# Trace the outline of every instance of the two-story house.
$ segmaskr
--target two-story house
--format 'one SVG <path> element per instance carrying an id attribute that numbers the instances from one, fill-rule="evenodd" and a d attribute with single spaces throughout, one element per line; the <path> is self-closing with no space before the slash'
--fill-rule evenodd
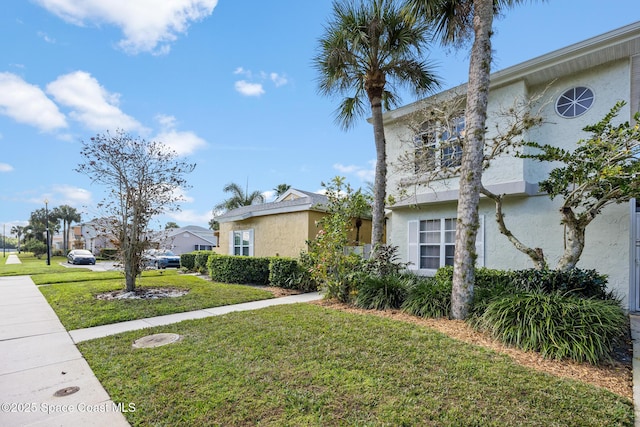
<path id="1" fill-rule="evenodd" d="M 580 139 L 589 136 L 582 129 L 601 120 L 619 100 L 627 103 L 615 120 L 631 121 L 635 112 L 640 110 L 640 21 L 491 74 L 486 136 L 491 137 L 503 111 L 518 101 L 539 97 L 531 107 L 539 113 L 544 122 L 523 134 L 525 140 L 572 149 Z M 387 191 L 396 201 L 389 207 L 387 241 L 399 247 L 403 260 L 411 263 L 410 268 L 419 274 L 432 275 L 438 267 L 453 264 L 458 176 L 426 182 L 420 168 L 428 161 L 427 169 L 447 166 L 460 160 L 460 148 L 451 142 L 451 133 L 464 134 L 464 115 L 449 125 L 446 145 L 439 146 L 439 136 L 417 132 L 414 121 L 416 111 L 465 92 L 464 85 L 384 114 L 389 169 Z M 505 194 L 504 210 L 509 228 L 528 246 L 542 248 L 551 268 L 555 267 L 563 251 L 565 232 L 558 210 L 560 203 L 539 192 L 538 183 L 546 178 L 553 166 L 513 155 L 502 155 L 483 173 L 483 185 L 496 194 Z M 635 201 L 625 204 L 608 206 L 587 229 L 586 246 L 577 267 L 596 270 L 609 276 L 609 285 L 624 301 L 625 306 L 632 311 L 640 309 L 640 268 L 640 209 Z M 533 268 L 530 258 L 518 251 L 499 231 L 495 218 L 495 203 L 484 197 L 480 204 L 480 227 L 477 240 L 478 266 L 503 269 Z M 415 169 L 406 166 L 406 159 L 414 155 Z"/>

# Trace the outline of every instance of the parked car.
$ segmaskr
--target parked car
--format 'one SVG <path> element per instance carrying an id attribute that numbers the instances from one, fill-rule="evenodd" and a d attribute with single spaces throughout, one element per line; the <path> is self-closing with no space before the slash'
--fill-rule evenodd
<path id="1" fill-rule="evenodd" d="M 169 250 L 147 250 L 144 255 L 145 265 L 158 269 L 173 268 L 180 268 L 180 256 L 176 255 Z"/>
<path id="2" fill-rule="evenodd" d="M 71 264 L 83 264 L 96 265 L 96 259 L 94 255 L 90 251 L 86 250 L 79 249 L 75 249 L 70 251 L 67 256 L 67 262 Z"/>

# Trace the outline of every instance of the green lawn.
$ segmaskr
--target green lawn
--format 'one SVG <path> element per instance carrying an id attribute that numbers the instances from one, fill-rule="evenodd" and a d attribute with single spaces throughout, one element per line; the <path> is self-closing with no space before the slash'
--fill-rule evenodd
<path id="1" fill-rule="evenodd" d="M 79 343 L 79 348 L 115 402 L 135 405 L 136 411 L 124 414 L 133 426 L 168 425 L 360 426 L 633 426 L 633 406 L 631 401 L 604 390 L 579 382 L 561 379 L 517 365 L 507 356 L 454 340 L 424 327 L 374 316 L 346 313 L 308 304 L 296 304 L 196 320 Z M 133 349 L 131 343 L 145 334 L 174 331 L 184 337 L 181 342 L 157 348 Z"/>
<path id="2" fill-rule="evenodd" d="M 66 257 L 52 257 L 50 260 L 50 265 L 46 265 L 46 256 L 39 259 L 29 254 L 23 254 L 18 255 L 21 261 L 21 264 L 5 264 L 6 259 L 0 258 L 0 276 L 33 275 L 45 274 L 58 272 L 63 273 L 71 270 L 58 264 L 61 262 L 66 262 Z M 82 269 L 85 271 L 90 271 L 87 269 Z"/>
<path id="3" fill-rule="evenodd" d="M 97 294 L 124 289 L 124 278 L 118 272 L 119 278 L 112 278 L 115 272 L 72 272 L 60 275 L 31 276 L 38 284 L 57 283 L 39 288 L 60 319 L 67 330 L 83 328 L 156 316 L 272 298 L 272 294 L 268 291 L 248 286 L 214 283 L 196 276 L 180 274 L 172 270 L 145 272 L 137 282 L 137 287 L 166 287 L 188 289 L 189 293 L 178 298 L 168 298 L 153 300 L 118 300 L 106 301 L 95 298 Z M 67 276 L 69 281 L 59 284 Z"/>

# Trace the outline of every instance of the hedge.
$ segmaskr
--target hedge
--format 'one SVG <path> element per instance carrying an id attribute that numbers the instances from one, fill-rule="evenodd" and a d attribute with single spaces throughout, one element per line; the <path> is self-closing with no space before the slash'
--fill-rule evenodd
<path id="1" fill-rule="evenodd" d="M 265 257 L 250 257 L 212 254 L 208 258 L 207 266 L 211 279 L 218 282 L 229 283 L 267 285 L 269 282 L 269 267 L 270 259 Z"/>

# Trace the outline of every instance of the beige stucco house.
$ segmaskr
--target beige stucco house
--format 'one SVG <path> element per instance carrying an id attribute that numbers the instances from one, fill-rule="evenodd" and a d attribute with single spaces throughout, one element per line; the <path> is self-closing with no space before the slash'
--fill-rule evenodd
<path id="1" fill-rule="evenodd" d="M 632 120 L 634 112 L 640 110 L 640 21 L 494 73 L 491 78 L 487 128 L 489 137 L 500 122 L 498 112 L 514 104 L 515 100 L 544 95 L 530 108 L 540 110 L 545 123 L 526 132 L 523 139 L 573 150 L 577 141 L 588 136 L 582 129 L 601 120 L 620 99 L 627 102 L 617 118 L 619 122 Z M 453 258 L 458 188 L 458 176 L 439 180 L 426 185 L 416 171 L 398 168 L 402 158 L 430 150 L 432 167 L 442 167 L 443 162 L 459 161 L 460 152 L 449 145 L 446 151 L 436 138 L 429 140 L 422 137 L 407 122 L 414 112 L 450 95 L 466 93 L 464 85 L 384 114 L 389 172 L 387 190 L 398 202 L 389 207 L 388 242 L 399 247 L 403 261 L 412 262 L 411 267 L 417 274 L 432 275 L 439 266 L 452 264 Z M 551 268 L 555 266 L 563 251 L 564 230 L 558 211 L 559 201 L 552 201 L 538 190 L 538 183 L 547 177 L 551 166 L 528 159 L 505 155 L 492 163 L 483 176 L 483 184 L 495 193 L 506 194 L 504 208 L 508 225 L 526 245 L 543 248 Z M 623 298 L 625 306 L 632 311 L 640 310 L 640 270 L 638 264 L 640 257 L 640 209 L 634 199 L 630 203 L 610 206 L 587 228 L 586 245 L 578 267 L 597 270 L 608 275 L 610 288 Z M 495 205 L 491 200 L 482 199 L 480 205 L 480 225 L 477 244 L 477 265 L 503 269 L 517 269 L 534 267 L 529 258 L 517 250 L 499 231 L 494 218 Z M 457 131 L 463 132 L 464 121 L 456 125 Z"/>
<path id="2" fill-rule="evenodd" d="M 319 231 L 316 222 L 327 214 L 323 206 L 327 201 L 326 196 L 295 189 L 290 189 L 273 202 L 244 206 L 230 211 L 215 218 L 220 223 L 219 236 L 219 247 L 214 250 L 221 254 L 265 257 L 264 256 L 298 257 L 302 251 L 307 250 L 307 241 L 313 239 Z M 349 238 L 356 244 L 356 240 L 362 245 L 371 243 L 371 219 L 363 219 L 360 228 L 356 227 L 354 218 L 354 228 Z"/>

